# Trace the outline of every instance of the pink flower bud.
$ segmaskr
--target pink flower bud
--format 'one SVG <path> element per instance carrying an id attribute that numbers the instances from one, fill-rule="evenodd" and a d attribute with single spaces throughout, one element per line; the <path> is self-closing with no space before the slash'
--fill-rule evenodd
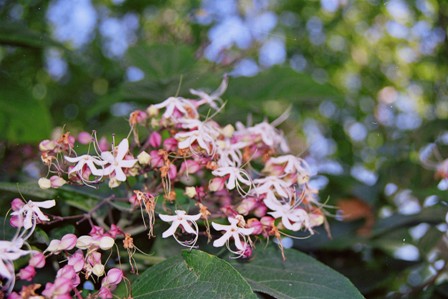
<path id="1" fill-rule="evenodd" d="M 77 250 L 73 255 L 68 258 L 68 262 L 67 264 L 73 267 L 76 273 L 79 273 L 83 268 L 85 264 L 83 254 L 81 250 Z"/>
<path id="2" fill-rule="evenodd" d="M 261 234 L 263 231 L 263 226 L 261 222 L 257 219 L 256 218 L 252 218 L 247 221 L 247 227 L 250 228 L 254 228 L 254 230 L 252 234 L 257 235 Z"/>
<path id="3" fill-rule="evenodd" d="M 213 192 L 219 191 L 223 189 L 225 184 L 226 178 L 217 177 L 210 180 L 209 185 L 209 190 Z"/>
<path id="4" fill-rule="evenodd" d="M 22 199 L 18 198 L 16 198 L 12 200 L 11 204 L 11 208 L 13 211 L 17 211 L 21 209 L 25 204 Z"/>
<path id="5" fill-rule="evenodd" d="M 48 140 L 44 140 L 40 142 L 39 146 L 39 150 L 43 152 L 46 151 L 50 151 L 54 150 L 56 145 L 54 141 Z"/>
<path id="6" fill-rule="evenodd" d="M 137 197 L 134 193 L 129 199 L 129 201 L 133 207 L 135 207 L 139 206 L 139 201 L 138 203 Z"/>
<path id="7" fill-rule="evenodd" d="M 74 136 L 70 135 L 68 138 L 68 146 L 69 144 L 70 148 L 73 148 L 74 146 L 74 144 L 76 140 Z"/>
<path id="8" fill-rule="evenodd" d="M 12 215 L 14 216 L 11 216 L 10 220 L 10 224 L 11 226 L 16 228 L 23 227 L 24 223 L 23 224 L 24 220 L 23 219 L 16 215 Z"/>
<path id="9" fill-rule="evenodd" d="M 93 139 L 90 133 L 86 132 L 80 132 L 78 135 L 78 142 L 82 144 L 88 144 L 93 141 Z"/>
<path id="10" fill-rule="evenodd" d="M 154 150 L 150 152 L 151 160 L 150 162 L 152 167 L 155 168 L 159 168 L 163 166 L 164 165 L 163 156 L 159 154 L 160 153 L 156 150 Z"/>
<path id="11" fill-rule="evenodd" d="M 59 269 L 56 275 L 56 278 L 64 278 L 72 280 L 77 274 L 73 266 L 69 265 L 65 265 L 65 266 Z"/>
<path id="12" fill-rule="evenodd" d="M 62 249 L 63 250 L 70 250 L 74 248 L 77 242 L 77 238 L 76 235 L 72 234 L 67 234 L 62 237 L 60 245 L 59 245 Z"/>
<path id="13" fill-rule="evenodd" d="M 111 237 L 115 239 L 118 235 L 123 235 L 123 231 L 117 226 L 114 224 L 112 224 L 110 229 L 108 233 L 110 236 Z"/>
<path id="14" fill-rule="evenodd" d="M 275 219 L 269 216 L 265 216 L 260 219 L 260 221 L 263 226 L 263 235 L 266 237 L 268 237 L 268 235 L 272 234 L 272 227 L 273 229 Z"/>
<path id="15" fill-rule="evenodd" d="M 169 137 L 171 138 L 167 138 L 163 143 L 163 146 L 165 150 L 169 152 L 176 151 L 177 149 L 178 142 L 175 138 Z"/>
<path id="16" fill-rule="evenodd" d="M 101 253 L 96 251 L 97 252 L 94 252 L 88 256 L 87 261 L 91 266 L 95 266 L 97 264 L 101 264 Z"/>
<path id="17" fill-rule="evenodd" d="M 183 175 L 184 174 L 193 174 L 200 170 L 201 168 L 200 164 L 196 161 L 192 160 L 185 160 L 181 165 L 179 173 Z"/>
<path id="18" fill-rule="evenodd" d="M 90 232 L 88 233 L 93 237 L 97 236 L 99 237 L 103 236 L 105 233 L 103 228 L 99 226 L 92 226 L 92 228 Z"/>
<path id="19" fill-rule="evenodd" d="M 54 188 L 58 188 L 62 186 L 67 183 L 64 179 L 58 176 L 55 175 L 50 178 L 51 187 Z"/>
<path id="20" fill-rule="evenodd" d="M 177 174 L 177 170 L 174 164 L 171 164 L 168 171 L 168 178 L 169 176 L 170 180 L 174 180 L 176 178 Z"/>
<path id="21" fill-rule="evenodd" d="M 242 258 L 250 258 L 252 255 L 252 247 L 246 244 L 244 251 L 243 255 L 242 253 Z"/>
<path id="22" fill-rule="evenodd" d="M 149 138 L 149 144 L 154 148 L 159 148 L 161 144 L 162 140 L 160 133 L 156 132 L 152 132 Z"/>
<path id="23" fill-rule="evenodd" d="M 65 295 L 69 293 L 73 288 L 73 285 L 71 279 L 63 277 L 59 277 L 55 279 L 54 286 L 54 293 L 58 295 Z"/>
<path id="24" fill-rule="evenodd" d="M 99 142 L 99 147 L 100 151 L 108 151 L 110 147 L 110 146 L 106 138 L 104 137 L 102 137 Z"/>
<path id="25" fill-rule="evenodd" d="M 112 293 L 110 289 L 106 287 L 101 287 L 98 293 L 99 298 L 104 299 L 109 299 L 113 298 L 113 297 Z"/>
<path id="26" fill-rule="evenodd" d="M 36 271 L 35 268 L 29 265 L 27 267 L 23 268 L 19 271 L 19 278 L 23 280 L 31 281 L 34 277 L 36 275 Z"/>
<path id="27" fill-rule="evenodd" d="M 6 298 L 11 299 L 22 299 L 22 296 L 15 292 L 13 292 Z"/>
<path id="28" fill-rule="evenodd" d="M 242 215 L 246 216 L 247 215 L 256 207 L 257 203 L 256 199 L 252 197 L 246 197 L 237 208 L 237 212 Z"/>
<path id="29" fill-rule="evenodd" d="M 267 212 L 267 207 L 263 204 L 259 204 L 255 209 L 253 212 L 255 216 L 260 218 L 265 216 Z"/>
<path id="30" fill-rule="evenodd" d="M 130 126 L 133 126 L 137 124 L 141 124 L 144 125 L 146 118 L 147 120 L 148 115 L 144 112 L 140 110 L 136 110 L 130 114 L 129 122 Z"/>
<path id="31" fill-rule="evenodd" d="M 108 271 L 107 275 L 103 281 L 102 286 L 103 284 L 103 283 L 107 282 L 107 285 L 118 285 L 122 280 L 124 275 L 122 270 L 117 268 L 113 268 Z"/>
<path id="32" fill-rule="evenodd" d="M 44 254 L 40 252 L 35 252 L 31 257 L 29 261 L 29 265 L 36 268 L 43 268 L 45 265 L 46 259 L 45 261 L 45 256 Z"/>

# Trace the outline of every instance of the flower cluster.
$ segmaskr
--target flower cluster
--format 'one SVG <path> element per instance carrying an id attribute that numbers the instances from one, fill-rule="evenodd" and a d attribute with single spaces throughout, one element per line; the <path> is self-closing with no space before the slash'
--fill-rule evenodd
<path id="1" fill-rule="evenodd" d="M 39 180 L 40 188 L 59 188 L 65 185 L 82 185 L 93 187 L 107 181 L 110 188 L 121 188 L 126 192 L 129 209 L 117 210 L 130 220 L 120 229 L 113 223 L 109 223 L 110 229 L 107 233 L 93 222 L 92 213 L 84 215 L 82 219 L 88 218 L 92 229 L 89 235 L 77 236 L 70 234 L 59 240 L 52 240 L 45 252 L 45 257 L 63 255 L 68 262 L 57 273 L 55 281 L 46 285 L 42 295 L 51 298 L 66 298 L 78 292 L 80 272 L 85 279 L 104 277 L 94 297 L 112 298 L 112 292 L 124 277 L 120 269 L 112 268 L 106 273 L 105 259 L 102 252 L 113 249 L 117 237 L 124 238 L 123 247 L 128 253 L 131 270 L 137 273 L 133 256 L 138 249 L 127 230 L 139 217 L 129 217 L 134 213 L 141 213 L 141 225 L 147 228 L 149 238 L 156 236 L 155 227 L 156 222 L 165 223 L 166 228 L 161 234 L 162 238 L 174 238 L 180 245 L 190 248 L 196 247 L 202 235 L 215 247 L 225 247 L 236 257 L 249 258 L 258 239 L 276 238 L 280 247 L 282 234 L 290 236 L 299 231 L 312 235 L 315 227 L 324 223 L 325 217 L 316 190 L 310 186 L 310 169 L 305 160 L 289 153 L 289 146 L 282 132 L 267 120 L 255 125 L 245 125 L 241 123 L 220 125 L 212 118 L 223 109 L 224 104 L 220 97 L 228 86 L 226 77 L 218 89 L 210 95 L 200 90 L 190 90 L 196 98 L 171 97 L 162 102 L 131 113 L 129 118 L 130 132 L 127 138 L 123 138 L 116 142 L 116 138 L 109 144 L 105 137 L 98 139 L 96 133 L 80 133 L 76 138 L 67 132 L 52 140 L 45 140 L 40 143 L 41 159 L 48 168 L 48 175 Z M 29 201 L 26 207 L 18 202 L 13 205 L 11 224 L 29 232 L 39 223 L 49 219 L 37 209 L 52 207 L 54 202 L 33 203 Z M 112 198 L 98 204 L 109 204 L 112 209 L 115 201 L 123 198 Z M 8 279 L 15 275 L 2 271 L 0 275 Z M 85 152 L 76 152 L 85 147 Z M 204 111 L 208 117 L 202 117 Z"/>

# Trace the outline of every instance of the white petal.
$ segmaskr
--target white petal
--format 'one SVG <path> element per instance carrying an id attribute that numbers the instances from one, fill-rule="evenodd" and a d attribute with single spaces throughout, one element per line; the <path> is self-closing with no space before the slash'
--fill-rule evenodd
<path id="1" fill-rule="evenodd" d="M 64 156 L 65 160 L 66 160 L 71 163 L 75 163 L 81 161 L 79 160 L 83 160 L 85 155 L 81 155 L 83 156 L 76 157 L 72 157 Z"/>
<path id="2" fill-rule="evenodd" d="M 117 160 L 123 160 L 124 156 L 125 156 L 129 149 L 129 143 L 128 139 L 123 139 L 118 146 L 118 149 L 116 157 Z"/>
<path id="3" fill-rule="evenodd" d="M 109 151 L 105 151 L 101 153 L 101 158 L 109 163 L 113 164 L 112 163 L 116 160 L 115 159 L 111 152 Z"/>
<path id="4" fill-rule="evenodd" d="M 224 230 L 226 231 L 230 230 L 230 226 L 228 225 L 224 225 L 213 222 L 212 221 L 212 225 L 215 230 L 220 231 Z"/>
<path id="5" fill-rule="evenodd" d="M 196 215 L 185 215 L 184 218 L 191 221 L 196 221 L 200 219 L 201 215 L 200 213 Z"/>
<path id="6" fill-rule="evenodd" d="M 174 235 L 175 232 L 180 223 L 176 221 L 173 221 L 173 222 L 170 227 L 170 228 L 165 231 L 164 233 L 163 231 L 162 237 L 165 238 L 169 237 L 170 236 Z"/>
<path id="7" fill-rule="evenodd" d="M 185 230 L 187 232 L 191 234 L 197 234 L 197 231 L 193 229 L 189 223 L 185 220 L 181 221 L 180 223 Z"/>
<path id="8" fill-rule="evenodd" d="M 177 217 L 176 215 L 169 215 L 159 214 L 159 216 L 161 220 L 166 222 L 170 222 L 174 221 Z"/>
<path id="9" fill-rule="evenodd" d="M 213 246 L 216 247 L 222 247 L 231 236 L 231 234 L 230 232 L 226 232 L 225 234 L 218 239 L 213 242 Z"/>
<path id="10" fill-rule="evenodd" d="M 127 178 L 123 171 L 120 167 L 116 167 L 115 170 L 115 178 L 119 181 L 123 182 L 126 181 L 126 177 Z"/>
<path id="11" fill-rule="evenodd" d="M 40 208 L 45 208 L 47 209 L 55 206 L 56 204 L 55 200 L 46 200 L 48 201 L 38 202 L 33 202 L 35 206 L 42 207 Z"/>
<path id="12" fill-rule="evenodd" d="M 245 235 L 249 235 L 253 233 L 254 229 L 255 228 L 238 228 L 238 232 L 241 234 Z"/>
<path id="13" fill-rule="evenodd" d="M 136 159 L 132 159 L 130 160 L 124 160 L 120 161 L 119 166 L 123 168 L 129 168 L 133 167 L 138 160 Z"/>

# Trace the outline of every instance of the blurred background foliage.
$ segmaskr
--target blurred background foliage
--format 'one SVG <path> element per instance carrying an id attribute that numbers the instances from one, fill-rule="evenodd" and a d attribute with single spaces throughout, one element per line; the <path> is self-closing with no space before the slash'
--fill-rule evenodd
<path id="1" fill-rule="evenodd" d="M 229 123 L 274 120 L 291 106 L 290 116 L 280 127 L 285 131 L 294 151 L 305 157 L 317 174 L 313 182 L 320 189 L 322 201 L 333 207 L 328 218 L 333 238 L 329 239 L 323 230 L 310 239 L 295 241 L 293 246 L 309 253 L 349 277 L 367 298 L 402 297 L 443 298 L 448 296 L 446 241 L 446 184 L 434 178 L 435 165 L 448 155 L 443 149 L 448 142 L 446 127 L 448 115 L 448 43 L 446 33 L 448 22 L 448 4 L 443 1 L 427 0 L 354 1 L 350 0 L 288 1 L 249 0 L 231 1 L 194 0 L 142 1 L 118 0 L 24 0 L 18 1 L 0 0 L 0 138 L 1 180 L 5 182 L 35 181 L 41 170 L 36 148 L 39 141 L 50 137 L 54 127 L 63 127 L 74 134 L 95 129 L 102 135 L 128 134 L 128 113 L 177 94 L 188 97 L 190 88 L 213 91 L 227 72 L 231 77 L 229 87 L 223 98 L 227 103 L 224 112 L 216 118 Z M 422 163 L 418 152 L 428 144 L 437 141 L 442 157 L 431 158 L 433 163 Z M 11 198 L 11 194 L 4 190 L 3 198 Z M 340 213 L 346 214 L 345 221 L 340 220 Z"/>

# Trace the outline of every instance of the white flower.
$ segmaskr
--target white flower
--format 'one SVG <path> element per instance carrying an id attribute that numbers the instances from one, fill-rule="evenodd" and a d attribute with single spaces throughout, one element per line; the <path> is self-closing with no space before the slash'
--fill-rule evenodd
<path id="1" fill-rule="evenodd" d="M 216 148 L 214 138 L 208 134 L 205 130 L 197 129 L 199 130 L 195 130 L 187 132 L 181 132 L 177 133 L 174 137 L 179 141 L 178 145 L 179 149 L 184 149 L 189 148 L 194 153 L 193 144 L 196 141 L 200 147 L 206 151 L 209 156 L 213 156 Z"/>
<path id="2" fill-rule="evenodd" d="M 282 203 L 276 200 L 270 198 L 264 200 L 265 205 L 273 212 L 267 212 L 275 218 L 280 218 L 285 228 L 294 231 L 298 231 L 304 227 L 313 233 L 311 229 L 310 219 L 308 213 L 303 209 L 292 206 L 288 203 Z"/>
<path id="3" fill-rule="evenodd" d="M 189 101 L 183 98 L 179 97 L 170 97 L 161 103 L 154 105 L 153 106 L 153 107 L 158 109 L 165 108 L 167 108 L 166 109 L 163 115 L 164 118 L 171 118 L 176 110 L 189 117 L 190 118 L 196 118 L 200 117 L 196 109 L 193 104 Z"/>
<path id="4" fill-rule="evenodd" d="M 255 179 L 253 183 L 257 186 L 256 187 L 253 191 L 259 194 L 263 194 L 267 193 L 271 191 L 274 191 L 279 195 L 284 198 L 289 198 L 292 196 L 291 187 L 290 189 L 291 184 L 275 176 L 268 176 L 264 178 Z"/>
<path id="5" fill-rule="evenodd" d="M 245 128 L 241 123 L 237 123 L 238 135 L 242 135 L 246 137 L 249 141 L 255 139 L 249 135 L 255 135 L 259 137 L 264 144 L 272 148 L 280 148 L 284 152 L 289 152 L 289 148 L 286 140 L 283 135 L 281 131 L 277 129 L 272 125 L 265 121 L 252 127 Z"/>
<path id="6" fill-rule="evenodd" d="M 168 222 L 172 222 L 171 226 L 164 232 L 163 231 L 162 237 L 165 238 L 173 236 L 177 242 L 183 246 L 190 247 L 194 247 L 198 237 L 198 227 L 196 221 L 200 219 L 201 215 L 200 213 L 195 215 L 187 215 L 186 211 L 180 210 L 175 210 L 176 215 L 170 215 L 158 214 L 162 221 Z M 195 239 L 188 241 L 179 241 L 176 236 L 175 233 L 179 226 L 180 226 L 188 233 L 195 235 Z M 194 227 L 193 229 L 192 224 Z"/>
<path id="7" fill-rule="evenodd" d="M 240 149 L 245 147 L 249 144 L 245 142 L 240 142 L 232 143 L 230 139 L 226 138 L 217 142 L 217 151 L 220 157 L 218 163 L 221 166 L 233 166 L 237 167 L 241 166 L 243 160 L 243 156 Z"/>
<path id="8" fill-rule="evenodd" d="M 236 187 L 238 192 L 242 195 L 248 194 L 241 186 L 240 182 L 249 187 L 249 191 L 252 184 L 249 174 L 244 170 L 238 167 L 233 167 L 229 166 L 227 167 L 221 167 L 213 171 L 212 174 L 216 176 L 221 177 L 228 176 L 226 186 L 228 190 L 232 190 Z"/>
<path id="9" fill-rule="evenodd" d="M 224 93 L 227 88 L 228 84 L 228 77 L 224 76 L 223 80 L 217 90 L 216 90 L 212 93 L 210 95 L 201 90 L 198 90 L 190 89 L 191 94 L 199 96 L 201 99 L 198 104 L 201 104 L 205 103 L 207 104 L 211 107 L 216 110 L 220 109 L 216 103 L 214 102 L 220 103 L 221 105 L 222 101 L 219 97 Z"/>
<path id="10" fill-rule="evenodd" d="M 107 162 L 93 156 L 87 154 L 77 157 L 72 157 L 64 156 L 64 157 L 68 162 L 73 163 L 77 163 L 75 167 L 69 171 L 69 174 L 76 172 L 78 172 L 81 177 L 82 177 L 82 172 L 85 165 L 89 168 L 92 174 L 96 176 L 101 176 L 103 172 L 103 170 L 101 169 L 97 169 L 95 165 L 103 167 Z"/>
<path id="11" fill-rule="evenodd" d="M 0 277 L 7 279 L 3 287 L 9 294 L 12 290 L 15 283 L 15 274 L 13 261 L 19 259 L 20 257 L 31 253 L 31 251 L 23 250 L 21 249 L 24 243 L 25 243 L 23 239 L 19 238 L 16 238 L 11 241 L 0 241 Z"/>
<path id="12" fill-rule="evenodd" d="M 29 230 L 31 227 L 33 231 L 38 219 L 41 221 L 49 221 L 49 218 L 43 214 L 40 208 L 44 208 L 48 209 L 56 205 L 55 200 L 49 200 L 41 202 L 34 202 L 30 200 L 25 204 L 18 210 L 11 213 L 11 215 L 18 216 L 21 224 L 23 220 L 24 229 Z"/>
<path id="13" fill-rule="evenodd" d="M 225 243 L 230 251 L 229 242 L 230 238 L 233 238 L 235 246 L 238 250 L 238 253 L 240 253 L 246 249 L 247 243 L 246 237 L 252 234 L 255 228 L 243 228 L 238 226 L 239 220 L 232 217 L 228 217 L 228 222 L 229 220 L 230 225 L 224 225 L 213 222 L 212 221 L 212 225 L 215 230 L 222 231 L 226 232 L 218 239 L 213 242 L 213 247 L 222 247 Z M 242 243 L 241 238 L 244 238 Z"/>
<path id="14" fill-rule="evenodd" d="M 276 164 L 280 165 L 281 164 L 285 164 L 284 172 L 288 174 L 293 174 L 298 173 L 304 175 L 309 175 L 309 167 L 308 163 L 304 160 L 295 156 L 291 155 L 282 155 L 284 156 L 275 157 L 271 157 L 268 162 L 267 164 Z"/>
<path id="15" fill-rule="evenodd" d="M 114 150 L 115 155 L 108 151 L 102 152 L 101 158 L 111 164 L 105 168 L 102 174 L 105 175 L 109 175 L 113 172 L 115 172 L 115 178 L 119 181 L 123 182 L 126 181 L 126 176 L 124 173 L 122 168 L 129 168 L 133 167 L 138 160 L 137 159 L 125 160 L 124 159 L 129 149 L 129 143 L 127 139 L 123 139 L 120 143 L 115 152 Z"/>

